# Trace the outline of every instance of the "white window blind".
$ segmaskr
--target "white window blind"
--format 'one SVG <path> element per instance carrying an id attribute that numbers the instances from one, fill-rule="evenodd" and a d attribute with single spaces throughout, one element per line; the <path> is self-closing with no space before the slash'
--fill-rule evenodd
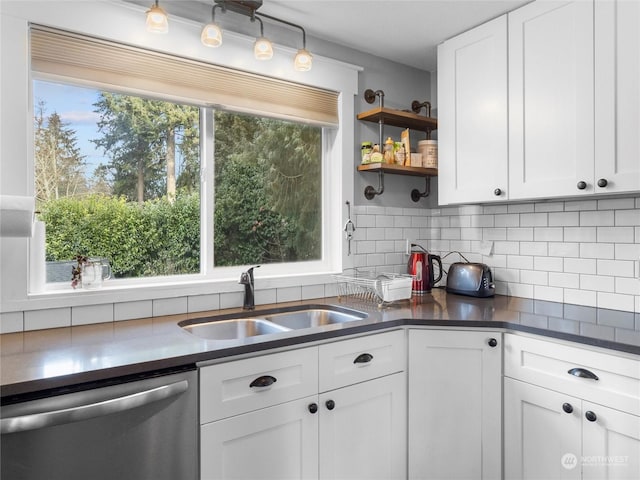
<path id="1" fill-rule="evenodd" d="M 163 96 L 183 99 L 196 104 L 213 105 L 219 108 L 251 112 L 273 117 L 326 126 L 338 126 L 338 93 L 326 90 L 193 60 L 40 26 L 31 25 L 31 69 L 35 72 L 61 78 L 83 80 L 110 90 L 128 90 L 132 92 L 149 92 Z"/>

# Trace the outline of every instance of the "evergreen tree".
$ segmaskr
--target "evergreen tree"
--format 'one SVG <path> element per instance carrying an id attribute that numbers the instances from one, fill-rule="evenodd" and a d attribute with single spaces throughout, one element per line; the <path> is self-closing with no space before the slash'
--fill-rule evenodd
<path id="1" fill-rule="evenodd" d="M 85 162 L 84 157 L 77 146 L 76 130 L 70 129 L 67 123 L 63 122 L 56 111 L 47 116 L 45 103 L 41 101 L 37 105 L 37 110 L 34 122 L 35 185 L 36 189 L 36 198 L 39 204 L 52 200 L 86 193 L 88 188 L 84 174 Z"/>

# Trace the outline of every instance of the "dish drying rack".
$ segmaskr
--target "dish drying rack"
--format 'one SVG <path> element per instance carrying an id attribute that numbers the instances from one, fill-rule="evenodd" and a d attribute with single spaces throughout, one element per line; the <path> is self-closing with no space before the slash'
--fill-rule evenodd
<path id="1" fill-rule="evenodd" d="M 334 274 L 333 277 L 337 283 L 337 293 L 339 300 L 343 297 L 348 297 L 365 302 L 375 303 L 380 307 L 411 298 L 413 275 L 406 274 L 384 273 L 376 273 L 368 271 L 359 271 L 357 270 L 353 273 Z"/>

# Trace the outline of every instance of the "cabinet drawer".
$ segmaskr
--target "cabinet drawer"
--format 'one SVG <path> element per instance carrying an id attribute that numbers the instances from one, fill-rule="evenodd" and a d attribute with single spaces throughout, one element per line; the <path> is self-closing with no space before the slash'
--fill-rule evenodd
<path id="1" fill-rule="evenodd" d="M 545 340 L 510 334 L 505 334 L 504 368 L 506 376 L 631 413 L 640 416 L 640 359 L 590 350 L 588 346 L 567 345 Z M 588 378 L 589 372 L 595 375 L 598 379 Z"/>
<path id="2" fill-rule="evenodd" d="M 405 357 L 404 352 L 404 330 L 390 332 L 362 337 L 319 346 L 320 379 L 319 384 L 320 393 L 397 372 L 404 370 Z"/>
<path id="3" fill-rule="evenodd" d="M 317 364 L 318 354 L 317 347 L 307 348 L 255 357 L 200 368 L 200 420 L 201 424 L 296 399 L 317 394 L 318 376 Z"/>

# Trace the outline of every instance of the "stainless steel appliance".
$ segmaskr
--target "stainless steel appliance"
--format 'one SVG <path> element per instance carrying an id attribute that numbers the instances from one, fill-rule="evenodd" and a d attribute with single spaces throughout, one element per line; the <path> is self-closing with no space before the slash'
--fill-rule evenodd
<path id="1" fill-rule="evenodd" d="M 144 480 L 148 479 L 197 480 L 199 473 L 198 449 L 197 372 L 193 366 L 184 371 L 157 372 L 141 379 L 137 377 L 98 382 L 77 387 L 76 391 L 62 394 L 58 391 L 47 392 L 47 396 L 2 406 L 0 411 L 1 451 L 0 478 L 9 480 L 53 479 L 76 480 Z"/>
<path id="2" fill-rule="evenodd" d="M 491 270 L 486 264 L 467 262 L 468 263 L 457 262 L 450 265 L 447 276 L 446 292 L 477 297 L 492 297 L 495 293 L 495 287 Z"/>
<path id="3" fill-rule="evenodd" d="M 441 258 L 437 255 L 429 254 L 421 245 L 412 244 L 412 248 L 408 264 L 408 273 L 414 276 L 412 287 L 412 293 L 418 295 L 430 292 L 433 287 L 442 277 L 442 267 Z M 438 263 L 438 273 L 436 277 L 434 271 L 434 265 Z"/>

